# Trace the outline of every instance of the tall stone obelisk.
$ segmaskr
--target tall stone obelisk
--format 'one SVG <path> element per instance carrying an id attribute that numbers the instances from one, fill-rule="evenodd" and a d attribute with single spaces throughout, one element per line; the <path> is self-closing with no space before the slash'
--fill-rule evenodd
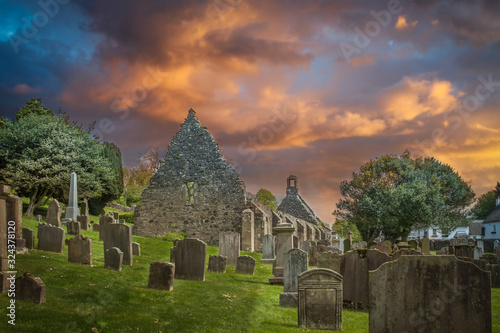
<path id="1" fill-rule="evenodd" d="M 77 176 L 75 172 L 74 171 L 71 175 L 70 185 L 69 198 L 68 206 L 66 208 L 65 218 L 70 219 L 76 221 L 77 217 L 80 213 L 78 205 L 77 184 Z"/>

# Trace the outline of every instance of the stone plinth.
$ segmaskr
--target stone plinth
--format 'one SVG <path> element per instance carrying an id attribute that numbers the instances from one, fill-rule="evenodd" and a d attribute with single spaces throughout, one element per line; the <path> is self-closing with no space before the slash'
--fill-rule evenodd
<path id="1" fill-rule="evenodd" d="M 293 234 L 296 228 L 291 224 L 281 224 L 274 228 L 273 227 L 273 232 L 276 236 L 276 257 L 273 269 L 273 277 L 268 280 L 272 284 L 283 284 L 283 277 L 284 257 L 287 252 L 293 248 Z"/>

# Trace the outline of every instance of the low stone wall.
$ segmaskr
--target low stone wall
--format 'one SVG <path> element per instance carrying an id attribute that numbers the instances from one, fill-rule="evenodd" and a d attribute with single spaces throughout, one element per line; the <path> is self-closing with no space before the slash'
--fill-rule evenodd
<path id="1" fill-rule="evenodd" d="M 112 208 L 120 210 L 124 212 L 133 212 L 134 210 L 133 208 L 125 206 L 115 203 L 108 203 L 107 206 Z"/>

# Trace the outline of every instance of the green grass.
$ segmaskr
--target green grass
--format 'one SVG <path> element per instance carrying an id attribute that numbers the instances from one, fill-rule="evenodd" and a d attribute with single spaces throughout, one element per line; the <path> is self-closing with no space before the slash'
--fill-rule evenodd
<path id="1" fill-rule="evenodd" d="M 29 302 L 16 301 L 16 327 L 9 326 L 6 315 L 0 321 L 0 332 L 93 332 L 130 332 L 297 332 L 297 308 L 283 308 L 279 306 L 279 295 L 284 287 L 269 284 L 268 279 L 271 275 L 271 265 L 260 265 L 260 254 L 243 252 L 258 259 L 254 276 L 234 275 L 234 267 L 228 267 L 226 274 L 206 273 L 206 282 L 175 280 L 173 292 L 161 291 L 147 288 L 150 262 L 158 260 L 169 261 L 171 242 L 156 238 L 133 236 L 133 241 L 141 243 L 141 256 L 134 256 L 133 266 L 123 266 L 122 272 L 104 269 L 103 246 L 98 240 L 98 233 L 84 230 L 82 234 L 93 239 L 93 267 L 72 264 L 67 262 L 67 246 L 63 254 L 31 250 L 26 255 L 17 255 L 16 267 L 19 275 L 27 271 L 41 278 L 47 287 L 47 302 L 41 305 L 36 305 Z M 368 313 L 343 310 L 343 332 L 368 332 Z M 493 289 L 492 294 L 493 332 L 500 332 L 500 289 Z M 37 231 L 35 218 L 24 217 L 22 225 Z M 0 294 L 0 308 L 5 309 L 9 300 L 6 294 Z M 207 254 L 218 254 L 218 248 L 208 246 Z"/>

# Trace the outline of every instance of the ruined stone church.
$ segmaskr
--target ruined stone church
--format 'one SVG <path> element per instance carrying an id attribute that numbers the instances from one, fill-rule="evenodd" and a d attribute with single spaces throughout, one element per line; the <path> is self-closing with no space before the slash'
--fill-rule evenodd
<path id="1" fill-rule="evenodd" d="M 148 188 L 143 191 L 140 204 L 135 211 L 134 234 L 145 236 L 163 235 L 168 232 L 184 233 L 189 237 L 198 238 L 210 245 L 218 245 L 220 232 L 238 232 L 241 236 L 241 250 L 261 252 L 263 235 L 272 234 L 274 228 L 280 223 L 291 223 L 297 228 L 294 237 L 297 247 L 303 240 L 326 239 L 329 235 L 328 230 L 318 224 L 318 220 L 310 208 L 298 194 L 297 177 L 288 179 L 287 196 L 277 211 L 273 211 L 268 207 L 246 199 L 246 187 L 236 170 L 224 159 L 215 140 L 197 118 L 194 110 L 190 109 L 187 117 L 168 147 L 165 158 L 156 174 L 152 177 Z"/>

